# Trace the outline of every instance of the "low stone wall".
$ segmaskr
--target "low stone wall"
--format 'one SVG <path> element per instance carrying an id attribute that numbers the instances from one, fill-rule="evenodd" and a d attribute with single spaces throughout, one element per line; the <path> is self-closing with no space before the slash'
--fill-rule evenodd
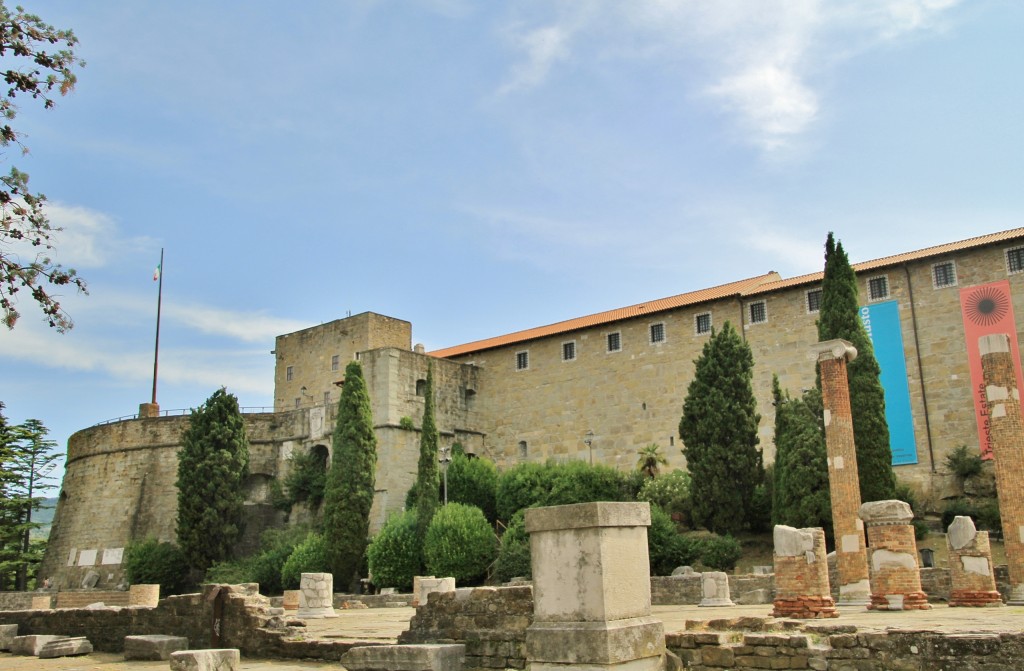
<path id="1" fill-rule="evenodd" d="M 34 596 L 42 596 L 46 593 L 26 592 L 0 592 L 0 611 L 19 610 L 23 610 L 30 609 L 32 605 L 32 600 Z"/>
<path id="2" fill-rule="evenodd" d="M 56 593 L 56 608 L 76 609 L 85 607 L 95 603 L 102 603 L 107 606 L 119 606 L 123 607 L 129 605 L 129 593 L 125 591 L 113 591 L 83 590 L 81 591 L 61 591 Z"/>
<path id="3" fill-rule="evenodd" d="M 339 609 L 343 607 L 344 602 L 349 601 L 359 601 L 369 608 L 378 608 L 404 606 L 410 606 L 414 597 L 412 593 L 381 595 L 382 594 L 370 595 L 360 595 L 335 593 L 333 596 L 333 604 L 334 608 Z"/>
<path id="4" fill-rule="evenodd" d="M 667 648 L 682 658 L 683 668 L 698 671 L 724 671 L 730 669 L 813 669 L 821 671 L 889 671 L 895 669 L 906 671 L 930 671 L 934 669 L 1017 669 L 1024 651 L 1024 633 L 985 634 L 981 633 L 949 634 L 927 631 L 858 632 L 854 626 L 807 627 L 807 633 L 782 632 L 754 632 L 738 634 L 731 632 L 689 632 L 666 635 Z"/>
<path id="5" fill-rule="evenodd" d="M 700 573 L 682 576 L 651 576 L 651 593 L 652 605 L 698 605 L 703 598 Z M 730 598 L 735 602 L 742 594 L 761 589 L 767 590 L 769 594 L 774 594 L 774 575 L 751 574 L 729 575 Z"/>
<path id="6" fill-rule="evenodd" d="M 428 603 L 418 606 L 408 629 L 399 636 L 399 643 L 463 643 L 466 647 L 465 669 L 469 670 L 496 669 L 522 669 L 526 668 L 525 649 L 525 633 L 533 618 L 533 587 L 517 586 L 495 588 L 487 587 L 458 589 L 453 592 L 429 594 Z"/>

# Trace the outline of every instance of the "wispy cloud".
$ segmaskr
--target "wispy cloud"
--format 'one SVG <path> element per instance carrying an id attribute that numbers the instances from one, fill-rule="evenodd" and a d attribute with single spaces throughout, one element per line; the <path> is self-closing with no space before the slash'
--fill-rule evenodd
<path id="1" fill-rule="evenodd" d="M 169 318 L 207 335 L 225 336 L 243 342 L 272 342 L 276 336 L 295 331 L 308 327 L 308 323 L 272 317 L 263 312 L 238 312 L 215 307 L 192 304 L 171 303 L 167 305 L 166 313 Z"/>
<path id="2" fill-rule="evenodd" d="M 112 261 L 140 251 L 154 248 L 156 243 L 149 237 L 121 237 L 115 220 L 107 214 L 79 206 L 51 202 L 44 207 L 52 226 L 62 229 L 52 235 L 62 263 L 79 268 L 96 268 L 106 266 Z"/>
<path id="3" fill-rule="evenodd" d="M 542 84 L 556 63 L 566 59 L 570 54 L 569 44 L 571 32 L 568 26 L 552 25 L 519 32 L 518 27 L 509 30 L 509 38 L 514 47 L 523 53 L 526 58 L 514 65 L 508 78 L 498 90 L 499 96 L 520 90 L 532 88 Z"/>

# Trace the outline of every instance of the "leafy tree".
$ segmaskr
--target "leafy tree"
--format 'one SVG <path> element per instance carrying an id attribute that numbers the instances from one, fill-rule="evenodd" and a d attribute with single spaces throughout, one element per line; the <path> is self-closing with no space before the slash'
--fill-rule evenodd
<path id="1" fill-rule="evenodd" d="M 178 491 L 177 536 L 178 544 L 190 567 L 204 571 L 214 563 L 229 558 L 242 530 L 244 493 L 243 484 L 248 475 L 249 451 L 244 422 L 235 396 L 221 388 L 196 409 L 192 410 L 188 427 L 183 432 L 178 467 L 177 485 Z"/>
<path id="2" fill-rule="evenodd" d="M 496 493 L 498 478 L 497 468 L 492 461 L 481 458 L 470 458 L 460 449 L 453 449 L 453 455 L 447 471 L 448 501 L 476 506 L 481 509 L 492 524 L 496 519 Z"/>
<path id="3" fill-rule="evenodd" d="M 732 532 L 742 529 L 750 518 L 755 487 L 763 480 L 762 459 L 758 444 L 757 428 L 759 419 L 752 389 L 753 356 L 748 345 L 727 321 L 720 333 L 712 333 L 697 361 L 695 375 L 689 386 L 679 427 L 679 431 L 692 480 L 692 494 L 694 521 L 717 533 Z"/>
<path id="4" fill-rule="evenodd" d="M 433 516 L 439 505 L 440 489 L 438 471 L 438 433 L 436 425 L 434 403 L 433 364 L 429 363 L 425 387 L 425 402 L 420 437 L 420 449 L 417 476 L 415 484 L 415 508 L 417 512 L 417 537 L 422 548 Z"/>
<path id="5" fill-rule="evenodd" d="M 376 442 L 369 396 L 359 361 L 350 361 L 346 368 L 333 439 L 332 463 L 327 475 L 324 497 L 323 531 L 329 565 L 336 585 L 352 592 L 358 591 L 359 579 L 369 535 L 369 518 L 374 496 L 376 461 Z"/>
<path id="6" fill-rule="evenodd" d="M 832 538 L 832 526 L 829 482 L 820 393 L 816 390 L 808 390 L 801 399 L 793 399 L 781 389 L 777 377 L 773 377 L 773 395 L 776 412 L 774 440 L 776 451 L 773 473 L 774 480 L 772 508 L 772 520 L 774 524 L 782 524 L 799 528 L 824 527 L 827 537 Z"/>
<path id="7" fill-rule="evenodd" d="M 17 306 L 17 293 L 24 288 L 42 310 L 45 321 L 62 333 L 74 325 L 47 285 L 58 287 L 71 285 L 86 294 L 86 282 L 72 269 L 66 269 L 52 261 L 48 254 L 54 249 L 54 234 L 62 229 L 51 225 L 44 211 L 45 196 L 29 191 L 27 174 L 11 166 L 10 172 L 0 177 L 0 307 L 4 324 L 11 330 L 20 316 Z M 78 42 L 72 31 L 57 29 L 19 7 L 12 12 L 0 1 L 0 54 L 7 69 L 2 71 L 8 90 L 0 99 L 0 146 L 18 145 L 25 154 L 28 150 L 22 142 L 22 134 L 10 126 L 18 111 L 14 100 L 19 95 L 41 100 L 45 110 L 54 106 L 54 94 L 67 95 L 78 81 L 73 69 L 84 64 L 72 51 Z"/>
<path id="8" fill-rule="evenodd" d="M 667 458 L 661 454 L 659 446 L 655 443 L 651 443 L 638 451 L 639 456 L 637 464 L 637 469 L 647 478 L 655 478 L 659 473 L 661 465 L 668 465 Z"/>
<path id="9" fill-rule="evenodd" d="M 47 439 L 48 430 L 39 420 L 30 419 L 20 425 L 10 427 L 0 413 L 0 575 L 14 575 L 14 589 L 25 592 L 29 587 L 29 581 L 42 558 L 39 544 L 32 545 L 31 532 L 42 525 L 32 521 L 33 512 L 41 508 L 45 498 L 38 494 L 52 487 L 50 474 L 63 454 L 51 451 L 58 445 L 55 441 Z"/>
<path id="10" fill-rule="evenodd" d="M 863 502 L 892 499 L 895 495 L 896 476 L 893 471 L 889 431 L 885 415 L 884 391 L 880 381 L 880 367 L 874 355 L 873 347 L 859 315 L 859 304 L 856 277 L 841 243 L 837 243 L 830 231 L 825 245 L 825 266 L 818 326 L 819 340 L 824 341 L 839 338 L 849 341 L 857 349 L 858 355 L 848 366 L 849 387 L 854 438 L 857 457 L 861 497 Z"/>

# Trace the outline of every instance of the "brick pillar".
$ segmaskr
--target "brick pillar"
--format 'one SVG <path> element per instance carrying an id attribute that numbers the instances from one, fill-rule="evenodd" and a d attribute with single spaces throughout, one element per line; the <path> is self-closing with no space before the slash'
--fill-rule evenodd
<path id="1" fill-rule="evenodd" d="M 979 346 L 987 401 L 986 405 L 995 470 L 998 498 L 1002 520 L 1004 546 L 1007 560 L 1011 593 L 1007 604 L 1024 606 L 1024 489 L 1021 485 L 1024 481 L 1024 425 L 1021 414 L 1020 393 L 1017 387 L 1015 364 L 1007 334 L 992 334 L 979 338 Z"/>
<path id="2" fill-rule="evenodd" d="M 778 524 L 773 531 L 775 594 L 773 617 L 799 618 L 804 619 L 837 617 L 838 613 L 830 593 L 828 566 L 826 559 L 824 530 L 820 528 L 797 529 Z"/>
<path id="3" fill-rule="evenodd" d="M 858 513 L 861 503 L 847 371 L 847 361 L 852 361 L 857 355 L 856 349 L 848 341 L 837 339 L 817 343 L 812 349 L 813 356 L 819 364 L 822 390 L 832 516 L 836 545 L 836 553 L 839 576 L 839 605 L 868 605 L 871 594 L 863 525 Z"/>
<path id="4" fill-rule="evenodd" d="M 958 515 L 948 529 L 947 540 L 951 578 L 951 587 L 950 606 L 1003 606 L 1000 594 L 997 590 L 992 566 L 990 545 L 988 532 L 977 532 L 972 518 Z"/>
<path id="5" fill-rule="evenodd" d="M 869 548 L 868 552 L 871 569 L 871 602 L 868 608 L 874 610 L 922 610 L 931 608 L 926 595 L 922 590 L 914 529 L 912 525 L 913 514 L 908 503 L 896 500 L 866 502 L 860 509 L 860 516 L 866 525 Z"/>

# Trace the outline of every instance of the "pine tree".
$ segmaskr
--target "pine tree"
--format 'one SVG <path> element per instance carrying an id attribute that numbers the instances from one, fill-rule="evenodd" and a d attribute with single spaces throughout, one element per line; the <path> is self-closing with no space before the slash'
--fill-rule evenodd
<path id="1" fill-rule="evenodd" d="M 434 403 L 433 364 L 429 363 L 425 388 L 425 401 L 420 438 L 420 448 L 417 479 L 415 483 L 415 508 L 417 512 L 417 537 L 421 548 L 426 537 L 426 533 L 435 512 L 439 505 L 440 489 L 438 471 L 438 433 L 436 425 Z"/>
<path id="2" fill-rule="evenodd" d="M 245 426 L 236 397 L 221 388 L 191 413 L 189 424 L 182 436 L 182 446 L 178 454 L 178 491 L 177 536 L 178 544 L 191 568 L 204 571 L 215 562 L 228 559 L 242 531 L 243 523 L 244 483 L 248 475 L 249 452 Z"/>
<path id="3" fill-rule="evenodd" d="M 329 562 L 336 586 L 351 591 L 357 591 L 363 560 L 368 542 L 370 513 L 374 497 L 376 462 L 376 442 L 369 396 L 361 366 L 358 361 L 351 361 L 346 367 L 333 438 L 331 467 L 328 471 L 324 495 L 323 533 Z"/>
<path id="4" fill-rule="evenodd" d="M 808 390 L 801 399 L 793 399 L 781 390 L 777 377 L 773 376 L 773 396 L 776 413 L 774 442 L 776 451 L 773 473 L 774 480 L 772 514 L 772 522 L 800 528 L 809 527 L 823 527 L 831 539 L 831 507 L 827 463 L 827 453 L 824 439 L 820 395 L 816 390 Z"/>
<path id="5" fill-rule="evenodd" d="M 692 477 L 693 507 L 694 521 L 717 533 L 738 531 L 748 524 L 751 514 L 754 489 L 763 479 L 763 469 L 757 431 L 759 419 L 752 389 L 753 356 L 748 345 L 727 321 L 719 334 L 712 333 L 697 361 L 695 375 L 689 386 L 679 427 L 680 436 L 684 443 L 683 452 Z"/>
<path id="6" fill-rule="evenodd" d="M 856 277 L 841 243 L 836 243 L 831 232 L 827 236 L 825 251 L 825 266 L 818 329 L 819 340 L 824 341 L 839 338 L 852 342 L 859 355 L 848 366 L 848 372 L 854 437 L 857 457 L 862 502 L 891 499 L 895 497 L 895 475 L 893 471 L 889 432 L 885 414 L 884 392 L 880 380 L 880 367 L 874 355 L 873 347 L 859 315 L 859 304 Z"/>

